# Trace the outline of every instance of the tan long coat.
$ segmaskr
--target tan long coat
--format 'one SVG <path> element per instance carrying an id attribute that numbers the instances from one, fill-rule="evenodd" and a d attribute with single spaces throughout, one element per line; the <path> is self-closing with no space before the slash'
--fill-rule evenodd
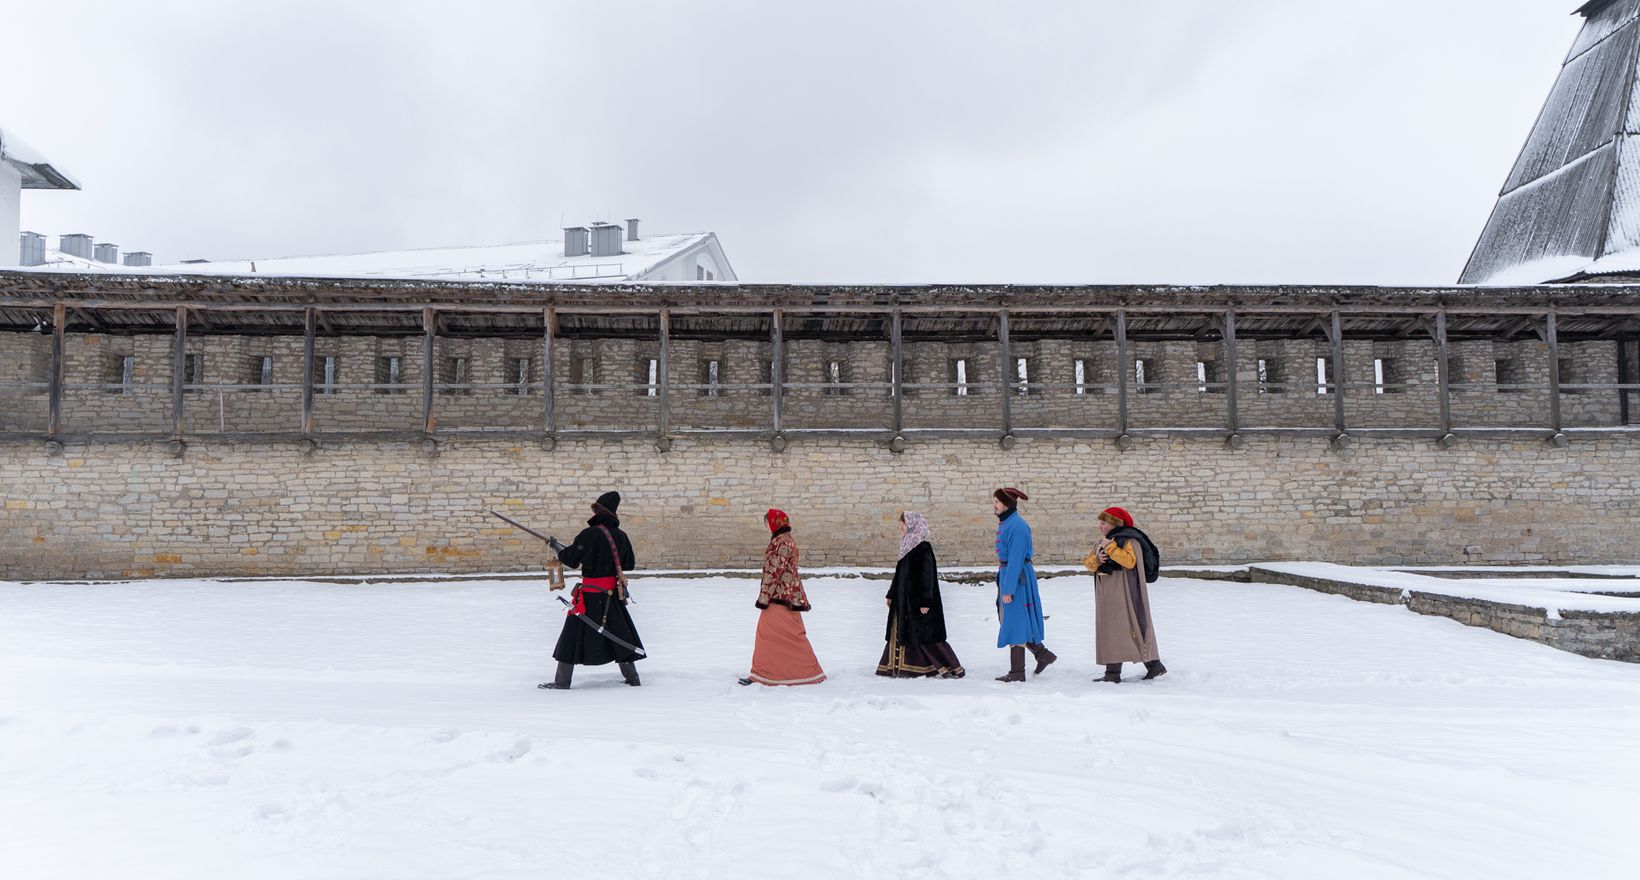
<path id="1" fill-rule="evenodd" d="M 1109 556 L 1122 568 L 1111 574 L 1099 574 L 1097 553 L 1090 553 L 1084 560 L 1084 565 L 1095 572 L 1096 632 L 1096 661 L 1103 665 L 1159 660 L 1157 641 L 1150 613 L 1150 599 L 1137 543 L 1131 539 L 1114 547 Z"/>

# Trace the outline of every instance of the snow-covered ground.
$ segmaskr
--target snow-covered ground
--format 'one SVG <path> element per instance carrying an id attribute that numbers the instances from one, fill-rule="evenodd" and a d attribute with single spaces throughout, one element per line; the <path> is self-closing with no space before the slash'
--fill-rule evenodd
<path id="1" fill-rule="evenodd" d="M 373 585 L 171 582 L 88 585 L 0 585 L 0 877 L 31 878 L 1017 877 L 1628 878 L 1640 862 L 1640 667 L 1589 659 L 1400 609 L 1280 586 L 1166 579 L 1154 588 L 1155 617 L 1170 675 L 1157 682 L 1095 685 L 1089 579 L 1068 576 L 1043 582 L 1050 645 L 1064 659 L 1024 686 L 992 682 L 1002 666 L 987 587 L 946 586 L 953 643 L 973 674 L 963 681 L 893 681 L 871 675 L 882 644 L 882 581 L 812 578 L 809 629 L 830 681 L 804 689 L 739 688 L 755 623 L 755 581 L 728 579 L 639 581 L 634 615 L 654 656 L 640 664 L 646 687 L 622 687 L 612 668 L 581 670 L 572 692 L 537 691 L 562 614 L 544 589 L 517 581 Z"/>

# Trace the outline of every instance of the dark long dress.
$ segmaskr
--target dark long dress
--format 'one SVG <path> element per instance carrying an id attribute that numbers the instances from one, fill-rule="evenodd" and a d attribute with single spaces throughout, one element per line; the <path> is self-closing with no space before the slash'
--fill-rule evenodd
<path id="1" fill-rule="evenodd" d="M 890 606 L 885 635 L 886 645 L 877 670 L 878 675 L 894 677 L 961 677 L 966 674 L 955 653 L 948 644 L 935 556 L 931 544 L 924 540 L 899 560 L 887 596 Z M 929 608 L 928 614 L 921 613 L 920 608 Z"/>
<path id="2" fill-rule="evenodd" d="M 621 570 L 630 572 L 635 566 L 635 558 L 629 538 L 620 528 L 617 517 L 599 514 L 588 521 L 588 527 L 557 555 L 566 568 L 580 568 L 583 578 L 616 577 L 615 558 L 610 549 L 610 537 L 619 551 Z M 559 662 L 590 666 L 640 660 L 643 656 L 620 647 L 574 616 L 567 616 L 552 655 Z M 580 597 L 591 620 L 601 623 L 613 634 L 639 648 L 643 647 L 627 608 L 612 593 L 583 590 Z M 608 528 L 608 538 L 599 526 Z"/>

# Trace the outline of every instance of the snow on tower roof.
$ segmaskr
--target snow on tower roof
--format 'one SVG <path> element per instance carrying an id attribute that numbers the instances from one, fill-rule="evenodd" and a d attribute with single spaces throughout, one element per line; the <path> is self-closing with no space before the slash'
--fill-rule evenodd
<path id="1" fill-rule="evenodd" d="M 0 162 L 15 168 L 21 173 L 23 189 L 50 189 L 77 190 L 81 188 L 77 180 L 65 172 L 57 168 L 42 154 L 0 126 Z"/>

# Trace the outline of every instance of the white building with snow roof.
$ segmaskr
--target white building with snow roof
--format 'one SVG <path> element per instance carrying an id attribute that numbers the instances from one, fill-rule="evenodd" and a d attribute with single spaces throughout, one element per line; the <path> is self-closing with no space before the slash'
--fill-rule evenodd
<path id="1" fill-rule="evenodd" d="M 42 155 L 4 128 L 0 126 L 0 267 L 16 267 L 20 261 L 20 220 L 21 192 L 26 189 L 77 190 L 81 187 L 71 176 L 56 167 Z"/>
<path id="2" fill-rule="evenodd" d="M 739 281 L 715 233 L 707 232 L 640 236 L 639 221 L 633 218 L 622 225 L 600 223 L 566 228 L 561 239 L 481 246 L 449 247 L 381 252 L 190 262 L 136 266 L 100 261 L 84 250 L 90 246 L 89 240 L 73 247 L 65 236 L 61 247 L 47 251 L 43 264 L 29 268 L 34 271 L 135 273 L 172 275 L 265 276 L 356 279 L 576 283 L 654 283 L 735 282 Z"/>

